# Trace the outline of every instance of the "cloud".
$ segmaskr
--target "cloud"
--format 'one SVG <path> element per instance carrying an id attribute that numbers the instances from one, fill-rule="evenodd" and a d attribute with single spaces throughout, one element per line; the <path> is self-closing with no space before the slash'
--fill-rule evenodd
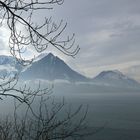
<path id="1" fill-rule="evenodd" d="M 88 0 L 84 1 L 78 0 L 66 0 L 62 6 L 55 6 L 53 10 L 46 13 L 43 11 L 41 11 L 41 15 L 35 16 L 35 22 L 41 22 L 43 16 L 47 16 L 52 15 L 52 18 L 56 19 L 56 21 L 60 21 L 62 19 L 68 23 L 67 29 L 64 35 L 71 34 L 74 32 L 76 33 L 76 40 L 78 45 L 79 43 L 81 50 L 75 59 L 68 57 L 64 55 L 60 52 L 53 48 L 52 50 L 50 47 L 48 51 L 52 51 L 56 55 L 57 55 L 63 59 L 74 69 L 86 74 L 88 76 L 92 77 L 100 71 L 108 69 L 116 69 L 123 70 L 131 67 L 138 64 L 140 59 L 140 7 L 139 9 L 140 1 L 138 0 Z M 2 42 L 1 38 L 0 42 Z M 32 50 L 29 51 L 32 52 Z"/>
<path id="2" fill-rule="evenodd" d="M 65 17 L 69 16 L 71 20 L 72 26 L 76 33 L 78 32 L 77 38 L 81 47 L 81 51 L 74 62 L 79 66 L 79 70 L 83 70 L 89 77 L 100 71 L 104 69 L 122 69 L 130 66 L 134 63 L 140 60 L 140 54 L 139 56 L 140 48 L 140 39 L 139 41 L 140 33 L 140 21 L 139 17 L 140 11 L 139 7 L 140 1 L 136 0 L 135 1 L 127 0 L 122 1 L 120 0 L 115 1 L 109 0 L 98 1 L 96 0 L 89 0 L 85 2 L 81 2 L 78 0 L 76 5 L 73 6 L 71 11 L 71 7 L 74 2 L 69 2 L 69 8 L 65 6 L 66 13 L 59 12 Z M 69 59 L 68 61 L 72 66 L 72 61 L 71 63 Z"/>
<path id="3" fill-rule="evenodd" d="M 140 73 L 139 75 L 140 71 L 140 63 L 136 65 L 134 65 L 123 70 L 124 72 L 125 73 L 131 77 L 135 78 L 136 80 L 140 82 Z"/>
<path id="4" fill-rule="evenodd" d="M 3 20 L 3 24 L 0 28 L 0 55 L 9 55 L 10 54 L 10 50 L 8 46 L 9 39 L 10 33 L 7 27 L 6 26 L 5 22 Z"/>

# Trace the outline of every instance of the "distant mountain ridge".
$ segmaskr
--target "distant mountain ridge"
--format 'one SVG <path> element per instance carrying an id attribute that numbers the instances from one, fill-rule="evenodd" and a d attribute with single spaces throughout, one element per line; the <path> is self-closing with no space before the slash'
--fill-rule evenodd
<path id="1" fill-rule="evenodd" d="M 17 62 L 15 58 L 11 56 L 1 55 L 0 56 L 0 77 L 2 77 L 10 74 L 14 74 L 22 70 L 22 66 Z"/>
<path id="2" fill-rule="evenodd" d="M 8 64 L 13 65 L 13 64 L 15 61 L 15 59 L 11 56 L 0 55 L 0 65 L 4 65 Z"/>
<path id="3" fill-rule="evenodd" d="M 130 78 L 119 71 L 117 70 L 113 70 L 103 71 L 93 78 L 88 78 L 72 69 L 62 60 L 59 57 L 55 56 L 51 53 L 47 54 L 43 54 L 39 55 L 31 65 L 23 69 L 23 67 L 11 56 L 0 56 L 0 76 L 6 73 L 10 73 L 10 72 L 14 73 L 20 71 L 22 71 L 21 76 L 20 74 L 21 79 L 26 80 L 44 79 L 45 80 L 66 80 L 72 82 L 81 82 L 92 83 L 96 85 L 106 86 L 121 87 L 140 87 L 140 83 L 139 83 L 135 80 L 131 78 Z"/>
<path id="4" fill-rule="evenodd" d="M 131 78 L 130 78 L 119 71 L 117 70 L 110 70 L 108 71 L 104 71 L 100 73 L 95 77 L 92 79 L 92 82 L 102 85 L 111 86 L 116 86 L 123 87 L 123 86 L 127 87 L 131 86 L 132 87 L 136 87 L 140 86 L 140 83 L 139 83 L 135 80 Z"/>

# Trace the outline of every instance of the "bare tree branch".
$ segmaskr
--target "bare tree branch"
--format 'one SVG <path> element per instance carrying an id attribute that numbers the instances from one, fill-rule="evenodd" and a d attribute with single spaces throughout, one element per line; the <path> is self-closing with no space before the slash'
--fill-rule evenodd
<path id="1" fill-rule="evenodd" d="M 79 51 L 79 46 L 74 47 L 75 41 L 75 37 L 74 33 L 71 37 L 68 36 L 65 40 L 61 40 L 62 33 L 63 33 L 67 26 L 67 23 L 63 24 L 63 20 L 61 20 L 59 24 L 56 24 L 56 22 L 52 22 L 52 18 L 45 18 L 43 23 L 42 24 L 34 23 L 33 16 L 34 18 L 34 12 L 36 11 L 45 10 L 52 9 L 52 6 L 56 4 L 61 5 L 65 1 L 61 0 L 52 0 L 48 1 L 42 0 L 8 0 L 2 1 L 0 0 L 0 8 L 1 20 L 1 24 L 2 26 L 4 21 L 5 21 L 10 31 L 9 44 L 10 50 L 12 55 L 16 57 L 22 64 L 26 65 L 32 62 L 33 58 L 29 61 L 26 60 L 22 54 L 26 51 L 26 47 L 27 49 L 32 47 L 36 49 L 37 52 L 42 52 L 48 48 L 50 46 L 52 46 L 56 48 L 65 54 L 74 57 Z M 21 27 L 21 29 L 18 28 Z"/>
<path id="2" fill-rule="evenodd" d="M 59 103 L 53 100 L 50 101 L 49 95 L 52 93 L 52 88 L 41 88 L 40 83 L 39 83 L 37 88 L 33 89 L 25 84 L 20 87 L 16 84 L 20 82 L 18 78 L 19 72 L 13 76 L 7 75 L 7 74 L 0 78 L 0 98 L 2 101 L 3 97 L 11 97 L 15 99 L 15 103 L 14 118 L 12 121 L 8 119 L 3 123 L 0 122 L 0 140 L 66 140 L 70 138 L 74 139 L 88 135 L 90 133 L 83 133 L 86 128 L 85 125 L 85 121 L 87 114 L 88 107 L 83 114 L 82 105 L 78 107 L 75 111 L 71 111 L 70 107 L 65 113 L 66 105 L 64 100 Z M 54 47 L 66 55 L 74 57 L 80 50 L 79 46 L 75 46 L 75 34 L 68 36 L 64 39 L 62 39 L 64 35 L 63 34 L 67 26 L 67 23 L 64 23 L 62 19 L 59 23 L 54 22 L 51 17 L 45 17 L 43 23 L 35 23 L 34 16 L 37 11 L 39 15 L 41 10 L 51 10 L 56 5 L 62 5 L 65 0 L 0 0 L 0 24 L 2 27 L 5 23 L 10 32 L 9 41 L 9 45 L 11 54 L 16 58 L 18 62 L 24 66 L 31 64 L 34 58 L 28 60 L 23 56 L 30 48 L 35 50 L 40 53 L 46 50 L 49 46 Z M 26 106 L 22 120 L 19 116 L 17 112 L 24 104 Z M 37 108 L 34 109 L 34 104 L 37 97 L 41 98 L 40 103 L 39 101 L 38 111 L 36 111 Z"/>

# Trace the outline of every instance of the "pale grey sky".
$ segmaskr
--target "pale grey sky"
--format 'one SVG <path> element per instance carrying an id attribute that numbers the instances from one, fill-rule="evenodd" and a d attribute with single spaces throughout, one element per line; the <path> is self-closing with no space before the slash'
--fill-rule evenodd
<path id="1" fill-rule="evenodd" d="M 43 15 L 52 14 L 52 17 L 57 20 L 62 19 L 68 23 L 67 29 L 66 33 L 68 34 L 75 33 L 77 42 L 80 46 L 81 50 L 75 59 L 65 56 L 59 52 L 53 49 L 53 52 L 63 58 L 71 67 L 80 72 L 85 74 L 86 76 L 93 77 L 97 74 L 103 70 L 117 69 L 136 79 L 140 81 L 140 21 L 140 0 L 65 0 L 65 3 L 61 6 L 55 6 L 54 10 L 47 13 L 42 13 Z M 1 39 L 1 32 L 0 35 L 1 46 L 5 43 Z M 42 16 L 39 16 L 35 19 L 38 20 L 42 18 Z"/>

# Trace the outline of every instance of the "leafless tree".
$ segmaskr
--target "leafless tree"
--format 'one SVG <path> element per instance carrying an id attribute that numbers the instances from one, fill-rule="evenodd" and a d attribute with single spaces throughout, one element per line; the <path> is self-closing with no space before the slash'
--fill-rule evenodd
<path id="1" fill-rule="evenodd" d="M 47 49 L 48 45 L 56 48 L 65 54 L 73 57 L 77 54 L 79 50 L 78 46 L 74 47 L 75 42 L 74 35 L 74 33 L 70 38 L 69 36 L 65 39 L 60 39 L 62 34 L 66 28 L 67 24 L 67 23 L 64 24 L 62 19 L 59 24 L 53 21 L 51 17 L 47 18 L 46 16 L 44 19 L 44 23 L 40 24 L 36 23 L 33 19 L 34 17 L 34 13 L 38 12 L 38 17 L 40 14 L 40 10 L 51 10 L 55 4 L 59 5 L 63 4 L 64 0 L 0 0 L 0 22 L 2 26 L 5 22 L 10 32 L 9 43 L 10 50 L 12 55 L 16 57 L 23 64 L 26 65 L 32 61 L 32 60 L 28 61 L 23 58 L 22 53 L 26 51 L 26 49 L 33 47 L 37 50 L 36 51 L 40 53 Z"/>
<path id="2" fill-rule="evenodd" d="M 81 137 L 85 135 L 84 131 L 85 127 L 84 123 L 87 112 L 87 109 L 83 115 L 79 115 L 82 105 L 73 112 L 70 108 L 66 111 L 64 111 L 66 105 L 63 100 L 61 103 L 59 103 L 53 101 L 48 105 L 45 103 L 48 102 L 49 95 L 52 91 L 52 88 L 46 88 L 42 89 L 39 82 L 38 88 L 33 89 L 25 84 L 24 86 L 17 86 L 18 80 L 18 73 L 13 76 L 5 75 L 2 77 L 0 77 L 0 98 L 2 101 L 3 97 L 12 97 L 18 101 L 18 105 L 15 104 L 14 119 L 12 121 L 7 118 L 4 122 L 0 123 L 0 139 L 3 140 L 47 140 L 58 139 L 62 140 L 71 138 L 72 139 L 76 139 L 77 137 Z M 44 24 L 37 23 L 33 20 L 35 12 L 37 12 L 39 16 L 41 10 L 51 10 L 56 5 L 62 5 L 65 0 L 0 0 L 0 26 L 6 25 L 10 32 L 9 41 L 9 46 L 11 54 L 16 58 L 16 60 L 24 66 L 31 64 L 34 58 L 28 60 L 24 57 L 24 53 L 26 53 L 26 49 L 34 48 L 38 53 L 45 51 L 49 46 L 54 47 L 66 55 L 74 57 L 79 51 L 79 46 L 75 46 L 75 35 L 67 36 L 66 39 L 62 39 L 62 34 L 65 30 L 67 26 L 67 23 L 64 23 L 62 19 L 58 24 L 53 21 L 51 17 L 44 17 Z M 21 119 L 19 118 L 17 112 L 18 108 L 25 104 L 27 108 L 24 110 L 25 116 Z M 37 97 L 40 97 L 41 99 L 38 110 L 38 112 L 35 111 L 33 105 Z M 65 113 L 63 118 L 61 113 Z M 48 98 L 46 100 L 46 94 Z"/>
<path id="3" fill-rule="evenodd" d="M 48 46 L 54 47 L 59 50 L 66 55 L 74 57 L 79 51 L 79 46 L 75 46 L 75 40 L 74 33 L 71 37 L 67 36 L 66 40 L 62 38 L 62 34 L 66 28 L 67 24 L 67 23 L 62 22 L 64 21 L 62 19 L 58 24 L 54 21 L 53 21 L 51 17 L 45 17 L 44 19 L 44 23 L 41 24 L 36 22 L 33 20 L 35 12 L 36 13 L 37 13 L 39 17 L 41 10 L 47 11 L 45 10 L 50 10 L 54 8 L 54 6 L 63 4 L 64 0 L 0 0 L 0 25 L 2 26 L 6 26 L 9 30 L 10 34 L 9 39 L 9 46 L 11 54 L 16 58 L 18 62 L 25 66 L 31 63 L 33 63 L 32 62 L 34 58 L 33 58 L 29 60 L 25 58 L 24 59 L 24 54 L 28 49 L 33 48 L 38 52 L 40 53 L 46 50 Z M 18 99 L 19 101 L 24 102 L 28 102 L 28 98 L 30 98 L 30 96 L 36 95 L 40 95 L 40 92 L 46 93 L 46 89 L 42 90 L 40 87 L 36 90 L 38 91 L 30 91 L 30 87 L 28 90 L 25 84 L 24 88 L 22 88 L 17 89 L 16 86 L 18 82 L 18 74 L 14 75 L 13 77 L 5 75 L 2 77 L 0 77 L 0 92 L 1 98 L 2 100 L 2 96 L 10 96 Z M 21 94 L 18 96 L 14 94 L 8 93 L 11 92 L 13 91 Z"/>
<path id="4" fill-rule="evenodd" d="M 42 98 L 41 99 L 38 107 L 37 116 L 29 112 L 28 107 L 27 108 L 24 115 L 19 117 L 17 113 L 21 106 L 17 105 L 15 105 L 14 118 L 13 120 L 8 118 L 3 121 L 0 121 L 0 139 L 3 140 L 54 140 L 59 140 L 80 139 L 87 136 L 91 134 L 90 132 L 86 132 L 85 118 L 87 113 L 87 108 L 84 113 L 82 112 L 81 107 L 83 106 L 79 106 L 76 110 L 71 112 L 71 108 L 70 107 L 65 110 L 66 109 L 66 105 L 64 101 L 64 99 L 61 103 L 54 101 L 54 99 L 49 99 L 49 103 L 48 101 L 46 105 L 46 99 Z"/>

